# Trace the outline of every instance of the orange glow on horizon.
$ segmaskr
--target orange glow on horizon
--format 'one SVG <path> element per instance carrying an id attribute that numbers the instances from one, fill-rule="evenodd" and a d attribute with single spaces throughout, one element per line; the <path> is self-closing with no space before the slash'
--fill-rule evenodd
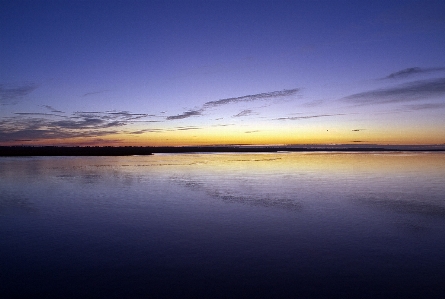
<path id="1" fill-rule="evenodd" d="M 370 144 L 375 145 L 443 145 L 445 137 L 438 132 L 427 134 L 418 131 L 404 132 L 399 131 L 394 134 L 378 134 L 383 132 L 374 132 L 370 131 L 356 132 L 353 131 L 345 132 L 338 129 L 312 131 L 308 130 L 304 131 L 293 131 L 289 129 L 279 131 L 265 130 L 252 131 L 238 130 L 239 132 L 218 130 L 190 130 L 156 133 L 148 133 L 136 135 L 125 134 L 105 136 L 100 138 L 87 138 L 53 139 L 30 141 L 13 141 L 3 144 L 4 145 L 60 146 L 196 146 L 219 145 L 323 145 L 341 144 L 362 145 Z"/>

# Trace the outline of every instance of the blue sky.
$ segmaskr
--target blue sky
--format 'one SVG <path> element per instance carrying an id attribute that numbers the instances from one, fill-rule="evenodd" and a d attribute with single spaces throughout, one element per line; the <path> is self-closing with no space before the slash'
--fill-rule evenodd
<path id="1" fill-rule="evenodd" d="M 360 1 L 59 1 L 0 1 L 0 144 L 156 145 L 353 143 L 378 144 L 445 144 L 445 131 L 445 5 L 444 1 L 374 1 L 367 3 Z"/>

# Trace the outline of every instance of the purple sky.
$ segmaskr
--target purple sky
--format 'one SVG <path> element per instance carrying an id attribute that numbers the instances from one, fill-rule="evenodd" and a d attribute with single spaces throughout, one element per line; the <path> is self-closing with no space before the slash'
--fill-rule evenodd
<path id="1" fill-rule="evenodd" d="M 358 143 L 409 144 L 445 144 L 445 1 L 248 1 L 0 1 L 0 145 L 17 144 L 82 144 L 149 145 L 239 143 Z"/>

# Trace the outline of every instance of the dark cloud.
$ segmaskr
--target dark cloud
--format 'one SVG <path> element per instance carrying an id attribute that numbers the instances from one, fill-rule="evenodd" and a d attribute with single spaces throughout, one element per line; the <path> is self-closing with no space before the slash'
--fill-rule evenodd
<path id="1" fill-rule="evenodd" d="M 411 68 L 407 68 L 397 72 L 392 73 L 384 78 L 387 79 L 396 79 L 409 77 L 415 75 L 428 73 L 441 71 L 445 71 L 445 67 L 427 68 L 413 67 Z"/>
<path id="2" fill-rule="evenodd" d="M 346 114 L 321 114 L 319 115 L 302 116 L 290 117 L 285 117 L 274 119 L 277 120 L 293 120 L 310 119 L 315 118 L 326 117 L 339 116 L 344 115 Z"/>
<path id="3" fill-rule="evenodd" d="M 224 105 L 237 103 L 242 102 L 248 102 L 260 100 L 265 100 L 279 98 L 286 97 L 294 95 L 300 91 L 301 90 L 298 88 L 286 90 L 261 93 L 257 94 L 231 98 L 222 99 L 214 101 L 210 101 L 204 104 L 204 108 L 209 108 Z"/>
<path id="4" fill-rule="evenodd" d="M 78 121 L 68 120 L 55 121 L 48 124 L 55 128 L 69 129 L 74 130 L 97 129 L 116 127 L 125 125 L 124 122 L 115 121 L 109 122 L 105 120 L 98 118 L 84 118 Z"/>
<path id="5" fill-rule="evenodd" d="M 354 129 L 351 131 L 356 132 L 362 131 L 367 129 Z"/>
<path id="6" fill-rule="evenodd" d="M 78 131 L 60 130 L 54 131 L 56 130 L 41 128 L 43 129 L 27 129 L 12 131 L 4 131 L 0 129 L 0 142 L 3 142 L 19 140 L 30 140 L 37 141 L 35 140 L 56 139 L 63 139 L 79 137 L 95 137 L 102 136 L 119 133 L 119 131 L 113 130 L 90 130 Z"/>
<path id="7" fill-rule="evenodd" d="M 190 110 L 178 115 L 173 116 L 169 116 L 165 119 L 169 120 L 173 120 L 189 118 L 189 117 L 202 115 L 202 110 Z"/>
<path id="8" fill-rule="evenodd" d="M 47 122 L 47 120 L 43 118 L 36 118 L 34 117 L 32 118 L 20 116 L 16 116 L 14 117 L 4 118 L 4 119 L 0 121 L 0 131 L 7 132 L 22 130 L 36 130 L 46 126 Z"/>
<path id="9" fill-rule="evenodd" d="M 13 104 L 14 104 L 19 100 L 33 91 L 38 88 L 38 85 L 34 84 L 26 84 L 19 86 L 12 87 L 8 87 L 3 84 L 0 84 L 0 105 Z"/>
<path id="10" fill-rule="evenodd" d="M 109 122 L 99 118 L 90 118 L 86 117 L 78 120 L 73 120 L 68 117 L 61 117 L 55 120 L 52 118 L 44 118 L 45 115 L 27 114 L 18 114 L 18 116 L 9 118 L 0 123 L 0 141 L 9 141 L 23 139 L 35 140 L 46 139 L 61 139 L 77 137 L 87 137 L 102 136 L 119 132 L 116 128 L 125 124 L 123 122 L 115 121 Z M 43 116 L 41 117 L 34 117 L 36 116 Z"/>
<path id="11" fill-rule="evenodd" d="M 445 78 L 434 79 L 415 81 L 403 84 L 393 87 L 373 90 L 355 94 L 340 99 L 343 101 L 360 105 L 374 104 L 395 103 L 417 100 L 445 95 Z"/>
<path id="12" fill-rule="evenodd" d="M 149 130 L 139 130 L 137 131 L 127 132 L 127 134 L 131 134 L 138 135 L 143 134 L 147 132 L 149 132 Z"/>
<path id="13" fill-rule="evenodd" d="M 126 111 L 111 111 L 106 112 L 92 111 L 79 111 L 70 115 L 49 113 L 16 113 L 11 117 L 0 119 L 0 142 L 4 142 L 18 140 L 34 140 L 57 139 L 63 139 L 79 137 L 86 137 L 90 138 L 120 133 L 141 134 L 145 132 L 143 130 L 132 132 L 127 132 L 124 130 L 125 126 L 135 121 L 144 121 L 139 118 L 148 116 L 145 114 L 137 114 Z"/>

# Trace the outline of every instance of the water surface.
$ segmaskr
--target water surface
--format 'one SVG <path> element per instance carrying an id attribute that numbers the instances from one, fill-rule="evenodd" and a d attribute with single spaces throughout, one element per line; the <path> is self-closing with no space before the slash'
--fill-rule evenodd
<path id="1" fill-rule="evenodd" d="M 111 157 L 42 157 L 0 158 L 0 293 L 7 298 L 57 297 L 158 298 L 164 297 L 229 298 L 299 297 L 312 298 L 441 297 L 445 291 L 445 153 L 401 153 L 309 153 L 227 154 L 159 154 L 151 156 Z"/>

